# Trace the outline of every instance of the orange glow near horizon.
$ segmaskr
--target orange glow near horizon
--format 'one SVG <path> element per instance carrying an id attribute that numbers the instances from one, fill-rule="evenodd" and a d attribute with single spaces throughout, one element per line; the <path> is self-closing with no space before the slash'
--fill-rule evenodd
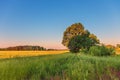
<path id="1" fill-rule="evenodd" d="M 7 40 L 9 41 L 3 40 L 5 41 L 0 41 L 0 48 L 4 48 L 14 46 L 28 45 L 33 45 L 42 46 L 48 49 L 68 49 L 66 47 L 62 45 L 59 41 L 55 41 L 41 42 L 29 42 L 31 41 L 27 42 L 28 41 L 24 42 L 18 42 L 12 41 L 14 42 Z M 113 39 L 101 39 L 103 40 L 99 40 L 101 41 L 99 42 L 107 45 L 108 44 L 115 45 L 120 43 L 120 41 L 116 39 L 117 40 Z"/>
<path id="2" fill-rule="evenodd" d="M 117 39 L 111 39 L 107 38 L 109 39 L 103 39 L 99 41 L 102 43 L 108 45 L 108 44 L 116 46 L 116 44 L 120 44 L 120 41 Z"/>
<path id="3" fill-rule="evenodd" d="M 28 42 L 30 43 L 26 42 L 28 43 L 19 42 L 15 43 L 15 42 L 10 43 L 12 42 L 8 42 L 4 43 L 6 42 L 1 42 L 0 47 L 1 48 L 11 47 L 16 46 L 29 45 L 35 45 L 44 47 L 48 49 L 68 49 L 60 43 L 51 42 L 45 43 L 38 43 L 36 42 L 37 43 L 32 43 Z"/>

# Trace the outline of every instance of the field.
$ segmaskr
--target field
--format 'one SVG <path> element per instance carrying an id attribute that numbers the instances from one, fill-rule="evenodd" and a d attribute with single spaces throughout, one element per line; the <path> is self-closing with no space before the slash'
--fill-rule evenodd
<path id="1" fill-rule="evenodd" d="M 119 54 L 118 56 L 100 57 L 94 57 L 89 55 L 79 54 L 74 54 L 67 52 L 68 53 L 60 54 L 46 55 L 30 57 L 19 57 L 8 59 L 10 58 L 5 59 L 1 59 L 0 62 L 0 80 L 120 80 L 120 58 Z"/>
<path id="2" fill-rule="evenodd" d="M 61 54 L 69 51 L 65 50 L 62 50 L 60 51 L 0 51 L 0 58 L 10 58 L 19 57 L 32 56 L 46 55 L 57 54 Z"/>
<path id="3" fill-rule="evenodd" d="M 120 48 L 116 48 L 116 54 L 120 54 Z"/>

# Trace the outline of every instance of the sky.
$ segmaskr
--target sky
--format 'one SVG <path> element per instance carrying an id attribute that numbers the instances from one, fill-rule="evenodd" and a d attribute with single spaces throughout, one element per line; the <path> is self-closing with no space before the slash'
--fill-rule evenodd
<path id="1" fill-rule="evenodd" d="M 63 49 L 67 48 L 61 44 L 63 36 L 63 32 L 67 29 L 66 28 L 72 24 L 80 22 L 84 25 L 85 29 L 87 29 L 92 33 L 94 34 L 100 39 L 101 43 L 114 45 L 120 43 L 120 34 L 119 36 L 120 28 L 120 0 L 0 0 L 0 46 L 1 48 L 5 47 L 21 45 L 37 45 L 42 46 L 48 48 Z"/>

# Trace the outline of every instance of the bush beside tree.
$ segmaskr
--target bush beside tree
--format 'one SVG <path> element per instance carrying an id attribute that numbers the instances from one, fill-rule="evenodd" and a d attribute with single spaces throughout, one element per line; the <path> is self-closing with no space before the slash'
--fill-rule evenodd
<path id="1" fill-rule="evenodd" d="M 91 55 L 96 56 L 107 56 L 114 55 L 115 54 L 115 50 L 112 48 L 108 48 L 102 45 L 103 46 L 93 46 L 89 49 L 88 53 Z"/>

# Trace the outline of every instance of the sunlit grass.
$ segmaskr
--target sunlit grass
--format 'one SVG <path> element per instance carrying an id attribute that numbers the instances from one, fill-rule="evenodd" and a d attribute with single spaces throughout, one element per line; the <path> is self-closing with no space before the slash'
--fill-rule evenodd
<path id="1" fill-rule="evenodd" d="M 58 54 L 62 54 L 69 51 L 65 50 L 61 51 L 63 50 L 59 51 L 0 51 L 0 58 L 9 58 L 20 57 L 33 56 L 46 55 Z"/>

